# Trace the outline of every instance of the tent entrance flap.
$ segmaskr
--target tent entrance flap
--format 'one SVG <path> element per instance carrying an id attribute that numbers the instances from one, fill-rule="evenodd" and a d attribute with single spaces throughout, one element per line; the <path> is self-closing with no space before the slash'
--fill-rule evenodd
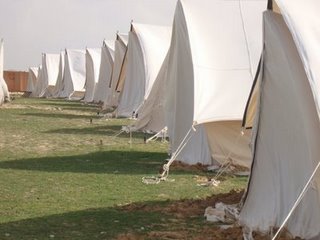
<path id="1" fill-rule="evenodd" d="M 251 153 L 249 145 L 250 144 L 251 130 L 245 130 L 241 128 L 241 121 L 222 121 L 220 122 L 213 122 L 204 124 L 208 139 L 209 146 L 213 159 L 223 165 L 227 162 L 231 162 L 232 164 L 248 168 L 250 168 L 251 164 Z"/>

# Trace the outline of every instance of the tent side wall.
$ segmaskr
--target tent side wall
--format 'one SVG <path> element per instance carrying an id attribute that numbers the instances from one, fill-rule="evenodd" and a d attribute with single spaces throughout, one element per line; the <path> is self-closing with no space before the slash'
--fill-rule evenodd
<path id="1" fill-rule="evenodd" d="M 92 102 L 93 100 L 94 91 L 95 87 L 94 72 L 94 65 L 92 57 L 87 48 L 86 53 L 86 78 L 85 87 L 86 91 L 84 97 L 84 101 L 87 102 Z"/>
<path id="2" fill-rule="evenodd" d="M 59 73 L 59 69 L 60 55 L 58 54 L 46 54 L 46 77 L 47 81 L 46 85 L 47 85 L 43 94 L 43 97 L 51 97 L 53 96 L 55 87 L 57 83 Z"/>
<path id="3" fill-rule="evenodd" d="M 100 48 L 98 49 L 87 49 L 86 52 L 86 57 L 85 55 L 86 61 L 85 63 L 86 67 L 86 75 L 85 90 L 86 88 L 84 99 L 85 102 L 90 102 L 94 101 L 95 92 L 97 84 L 99 80 L 99 75 L 101 59 L 101 50 Z M 97 86 L 100 87 L 102 86 Z"/>
<path id="4" fill-rule="evenodd" d="M 109 83 L 109 87 L 107 96 L 106 101 L 104 105 L 104 108 L 110 107 L 114 107 L 118 106 L 119 98 L 119 92 L 116 91 L 116 86 L 119 79 L 121 70 L 125 55 L 127 47 L 127 45 L 123 43 L 119 38 L 115 42 L 114 63 L 112 73 L 111 80 Z"/>
<path id="5" fill-rule="evenodd" d="M 27 85 L 26 92 L 32 93 L 34 90 L 35 85 L 36 85 L 38 74 L 38 68 L 29 68 L 28 77 L 28 81 Z"/>
<path id="6" fill-rule="evenodd" d="M 5 100 L 9 100 L 10 99 L 10 95 L 9 92 L 8 87 L 4 79 L 4 59 L 4 43 L 3 39 L 0 39 L 0 105 L 2 105 L 3 104 Z"/>
<path id="7" fill-rule="evenodd" d="M 166 85 L 166 81 L 169 58 L 169 52 L 163 63 L 156 80 L 155 81 L 150 93 L 139 111 L 139 116 L 135 125 L 135 129 L 157 133 L 163 129 L 166 125 L 165 116 L 165 107 Z"/>
<path id="8" fill-rule="evenodd" d="M 53 93 L 53 97 L 57 97 L 56 98 L 60 97 L 61 92 L 62 93 L 64 85 L 63 79 L 64 75 L 65 61 L 65 51 L 63 51 L 60 53 L 59 70 L 58 76 L 57 78 L 57 82 L 54 88 Z"/>
<path id="9" fill-rule="evenodd" d="M 281 15 L 269 11 L 264 13 L 264 48 L 262 73 L 257 120 L 254 126 L 254 156 L 251 175 L 246 198 L 240 214 L 240 223 L 252 230 L 267 232 L 273 227 L 279 227 L 286 217 L 312 173 L 320 158 L 320 129 L 316 106 L 310 85 L 295 43 L 289 30 Z M 301 202 L 289 220 L 287 228 L 292 235 L 307 239 L 317 236 L 320 232 L 320 198 L 319 194 L 320 184 L 320 174 L 318 174 Z"/>
<path id="10" fill-rule="evenodd" d="M 39 72 L 37 83 L 34 90 L 32 94 L 33 97 L 41 97 L 43 94 L 45 90 L 46 82 L 46 67 L 45 54 L 42 54 L 41 61 L 41 66 L 42 66 Z"/>
<path id="11" fill-rule="evenodd" d="M 67 50 L 67 52 L 65 62 L 65 66 L 64 81 L 63 79 L 64 85 L 64 89 L 62 95 L 62 97 L 73 98 L 82 98 L 84 95 L 85 89 L 84 91 L 85 79 L 85 51 L 81 50 Z"/>
<path id="12" fill-rule="evenodd" d="M 93 100 L 96 102 L 105 102 L 107 97 L 109 85 L 109 82 L 111 77 L 113 66 L 113 60 L 111 55 L 110 50 L 106 44 L 107 43 L 104 43 L 101 50 L 101 58 L 100 62 L 101 62 L 98 82 L 96 85 Z"/>
<path id="13" fill-rule="evenodd" d="M 194 75 L 193 68 L 193 64 L 187 26 L 183 9 L 181 2 L 178 2 L 176 10 L 173 28 L 171 46 L 169 52 L 169 59 L 167 77 L 167 97 L 165 105 L 166 107 L 166 121 L 168 129 L 168 134 L 170 137 L 171 151 L 175 152 L 191 128 L 193 124 L 194 87 L 193 82 Z M 209 151 L 206 134 L 202 125 L 197 127 L 196 133 L 191 130 L 193 135 L 189 142 L 178 156 L 177 159 L 189 164 L 194 164 L 198 163 L 207 164 L 211 164 L 211 155 Z"/>
<path id="14" fill-rule="evenodd" d="M 143 54 L 138 37 L 135 32 L 130 32 L 129 37 L 127 57 L 126 76 L 124 81 L 124 85 L 120 95 L 119 105 L 117 109 L 117 116 L 126 117 L 131 117 L 137 109 L 143 100 L 144 95 L 145 83 L 145 71 L 144 58 Z"/>

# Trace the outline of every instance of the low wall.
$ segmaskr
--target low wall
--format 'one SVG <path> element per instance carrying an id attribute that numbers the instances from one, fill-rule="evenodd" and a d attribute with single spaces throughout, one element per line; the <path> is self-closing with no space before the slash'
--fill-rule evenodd
<path id="1" fill-rule="evenodd" d="M 10 92 L 25 92 L 27 87 L 28 73 L 29 72 L 17 71 L 4 71 L 4 78 L 7 84 L 8 88 Z"/>

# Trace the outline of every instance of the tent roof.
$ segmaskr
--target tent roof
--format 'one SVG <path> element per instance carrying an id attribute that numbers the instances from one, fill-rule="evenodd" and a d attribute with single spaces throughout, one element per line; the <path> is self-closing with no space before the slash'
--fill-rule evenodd
<path id="1" fill-rule="evenodd" d="M 169 49 L 172 30 L 172 28 L 168 26 L 151 25 L 147 24 L 136 23 L 132 23 L 132 29 L 136 34 L 139 40 L 140 46 L 144 57 L 146 85 L 145 86 L 145 93 L 144 100 L 150 92 L 154 82 L 159 72 L 163 62 Z"/>
<path id="2" fill-rule="evenodd" d="M 238 1 L 202 0 L 198 1 L 190 0 L 179 0 L 177 14 L 181 15 L 180 19 L 185 22 L 187 28 L 193 64 L 194 84 L 194 122 L 199 123 L 224 120 L 240 120 L 242 116 L 253 79 L 259 60 L 262 47 L 262 13 L 266 8 L 267 5 L 266 0 Z"/>
<path id="3" fill-rule="evenodd" d="M 113 40 L 104 40 L 103 42 L 103 46 L 107 47 L 109 53 L 111 58 L 112 58 L 112 62 L 114 59 L 115 43 L 115 41 Z"/>
<path id="4" fill-rule="evenodd" d="M 128 34 L 126 33 L 117 33 L 117 37 L 116 40 L 118 40 L 122 41 L 123 44 L 126 45 L 128 44 Z"/>
<path id="5" fill-rule="evenodd" d="M 104 39 L 102 48 L 100 48 L 101 52 L 100 57 L 100 64 L 98 80 L 97 85 L 96 83 L 94 94 L 93 101 L 98 102 L 105 102 L 107 95 L 108 87 L 109 81 L 110 83 L 112 69 L 114 58 L 114 41 L 112 40 L 105 40 Z"/>

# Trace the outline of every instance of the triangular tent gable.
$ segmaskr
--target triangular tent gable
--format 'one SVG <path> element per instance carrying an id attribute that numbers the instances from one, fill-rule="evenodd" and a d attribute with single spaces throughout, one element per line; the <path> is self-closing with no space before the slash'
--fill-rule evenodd
<path id="1" fill-rule="evenodd" d="M 125 79 L 123 84 L 123 88 L 121 92 L 119 104 L 117 111 L 117 116 L 131 117 L 133 113 L 137 113 L 144 101 L 148 96 L 152 88 L 154 82 L 160 70 L 169 48 L 172 29 L 170 27 L 142 24 L 132 23 L 129 38 L 127 54 L 127 62 Z"/>
<path id="2" fill-rule="evenodd" d="M 119 97 L 119 93 L 116 89 L 117 83 L 120 77 L 120 75 L 121 69 L 123 64 L 126 51 L 127 50 L 128 36 L 127 34 L 122 34 L 118 33 L 114 44 L 115 48 L 114 55 L 114 60 L 111 78 L 108 87 L 106 100 L 105 100 L 103 108 L 105 109 L 108 107 L 114 107 L 118 106 Z M 104 75 L 108 76 L 108 72 L 106 70 Z"/>
<path id="3" fill-rule="evenodd" d="M 32 93 L 33 92 L 37 82 L 39 67 L 30 67 L 28 73 L 28 80 L 27 85 L 26 92 Z"/>
<path id="4" fill-rule="evenodd" d="M 106 98 L 107 98 L 107 94 L 112 73 L 114 58 L 114 42 L 112 41 L 103 41 L 103 45 L 101 49 L 101 57 L 100 62 L 101 62 L 98 79 L 95 90 L 94 95 L 94 99 L 93 97 L 94 102 L 105 102 Z"/>
<path id="5" fill-rule="evenodd" d="M 253 163 L 248 188 L 240 215 L 240 223 L 250 230 L 255 231 L 269 232 L 272 228 L 279 228 L 284 222 L 287 216 L 289 217 L 285 227 L 293 236 L 308 239 L 320 236 L 320 175 L 318 170 L 309 187 L 307 183 L 319 162 L 320 156 L 319 92 L 320 74 L 319 69 L 320 59 L 319 55 L 320 29 L 320 20 L 318 13 L 320 2 L 315 0 L 309 1 L 276 0 L 283 16 L 269 10 L 264 13 L 264 48 L 259 77 L 255 87 L 257 89 L 251 97 L 258 104 L 250 104 L 249 108 L 257 106 L 255 110 L 247 109 L 250 113 L 256 111 L 257 115 L 254 121 L 246 122 L 248 128 L 253 123 Z M 288 215 L 305 186 L 309 188 L 291 215 Z"/>
<path id="6" fill-rule="evenodd" d="M 93 48 L 87 48 L 86 51 L 86 75 L 85 92 L 84 101 L 87 102 L 92 102 L 94 99 L 94 95 L 96 86 L 97 82 L 98 84 L 100 67 L 101 57 L 101 48 L 91 49 Z"/>
<path id="7" fill-rule="evenodd" d="M 167 76 L 168 81 L 167 94 L 167 125 L 173 152 L 177 152 L 185 139 L 190 139 L 176 159 L 189 163 L 202 163 L 211 164 L 210 152 L 214 159 L 223 164 L 229 162 L 250 167 L 249 136 L 240 136 L 242 115 L 250 90 L 261 53 L 261 40 L 262 12 L 266 9 L 267 3 L 261 0 L 243 1 L 197 0 L 180 0 L 177 4 L 173 28 L 173 33 L 170 51 Z M 191 127 L 194 126 L 200 130 L 194 131 Z M 207 144 L 207 135 L 209 141 L 210 153 Z"/>
<path id="8" fill-rule="evenodd" d="M 63 82 L 63 90 L 60 96 L 60 97 L 71 98 L 82 98 L 84 95 L 85 90 L 84 88 L 86 75 L 85 62 L 85 51 L 83 50 L 66 49 L 65 60 L 65 66 Z"/>

